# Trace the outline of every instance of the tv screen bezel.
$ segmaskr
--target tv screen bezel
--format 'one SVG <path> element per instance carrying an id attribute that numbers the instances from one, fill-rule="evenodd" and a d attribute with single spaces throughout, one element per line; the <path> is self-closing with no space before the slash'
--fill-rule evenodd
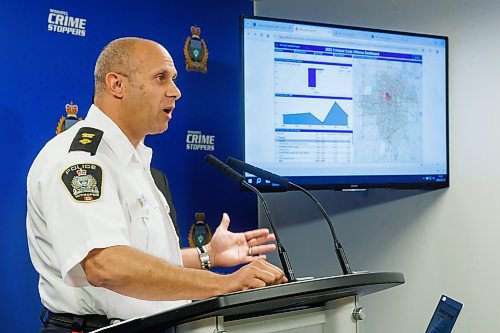
<path id="1" fill-rule="evenodd" d="M 309 190 L 345 190 L 350 191 L 354 190 L 375 189 L 401 189 L 424 190 L 434 190 L 450 187 L 449 128 L 449 40 L 448 36 L 385 29 L 343 25 L 310 21 L 306 21 L 277 18 L 249 15 L 240 15 L 241 75 L 241 101 L 240 105 L 241 123 L 240 125 L 242 138 L 242 160 L 244 160 L 245 154 L 245 72 L 244 60 L 245 56 L 244 29 L 244 23 L 246 19 L 269 21 L 297 24 L 312 25 L 320 27 L 347 29 L 379 33 L 395 34 L 419 37 L 442 39 L 445 43 L 445 101 L 446 105 L 445 110 L 446 134 L 446 178 L 442 181 L 423 181 L 393 182 L 387 181 L 391 178 L 420 178 L 433 175 L 372 175 L 338 176 L 286 176 L 290 181 L 296 183 Z M 255 186 L 260 192 L 279 192 L 284 190 L 279 186 L 268 184 L 256 184 L 257 177 L 250 177 L 246 176 L 245 179 L 252 180 L 251 185 Z M 316 179 L 325 181 L 320 183 L 311 181 Z M 302 182 L 303 177 L 309 179 L 309 182 Z M 245 191 L 249 189 L 241 187 Z M 288 190 L 295 190 L 291 188 Z"/>

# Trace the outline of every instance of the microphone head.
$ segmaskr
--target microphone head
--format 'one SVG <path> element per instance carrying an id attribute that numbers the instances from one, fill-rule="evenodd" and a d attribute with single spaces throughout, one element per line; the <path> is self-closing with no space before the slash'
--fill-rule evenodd
<path id="1" fill-rule="evenodd" d="M 262 169 L 239 160 L 232 157 L 227 157 L 226 163 L 231 167 L 239 170 L 243 172 L 247 172 L 255 176 L 272 182 L 276 184 L 280 185 L 280 190 L 285 191 L 289 190 L 289 185 L 290 183 L 288 179 L 278 175 Z"/>
<path id="2" fill-rule="evenodd" d="M 205 156 L 205 160 L 208 161 L 206 162 L 212 165 L 214 162 L 215 164 L 217 160 L 218 161 L 222 163 L 222 161 L 221 161 L 213 155 L 212 154 L 208 154 Z"/>
<path id="3" fill-rule="evenodd" d="M 205 160 L 212 166 L 227 176 L 234 182 L 238 184 L 240 184 L 244 181 L 244 177 L 236 171 L 234 170 L 226 164 L 211 154 L 207 154 L 209 155 L 206 155 Z"/>

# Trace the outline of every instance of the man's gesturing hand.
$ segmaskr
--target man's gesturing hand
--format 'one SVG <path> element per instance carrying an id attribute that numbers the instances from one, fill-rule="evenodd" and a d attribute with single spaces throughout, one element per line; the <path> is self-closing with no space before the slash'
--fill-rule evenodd
<path id="1" fill-rule="evenodd" d="M 213 266 L 231 267 L 236 265 L 249 263 L 261 259 L 266 259 L 265 253 L 273 251 L 277 248 L 273 243 L 275 239 L 274 234 L 270 234 L 268 229 L 262 228 L 249 231 L 242 233 L 233 233 L 228 230 L 230 220 L 228 215 L 224 213 L 220 224 L 216 230 L 210 242 L 207 246 L 208 250 Z"/>

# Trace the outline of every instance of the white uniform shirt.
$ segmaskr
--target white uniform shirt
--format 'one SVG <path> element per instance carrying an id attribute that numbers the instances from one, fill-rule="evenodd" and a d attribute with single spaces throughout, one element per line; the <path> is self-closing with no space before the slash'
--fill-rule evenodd
<path id="1" fill-rule="evenodd" d="M 130 246 L 182 267 L 182 259 L 177 236 L 169 215 L 169 207 L 165 199 L 154 183 L 150 170 L 152 151 L 142 143 L 135 148 L 115 123 L 93 104 L 85 120 L 79 122 L 47 143 L 36 158 L 30 169 L 27 180 L 28 198 L 27 230 L 30 255 L 34 266 L 40 275 L 39 290 L 42 302 L 48 309 L 56 313 L 91 314 L 103 314 L 110 318 L 126 319 L 151 314 L 189 303 L 186 301 L 144 301 L 119 294 L 104 288 L 89 286 L 80 263 L 92 249 L 121 245 Z M 83 165 L 100 167 L 102 171 L 102 181 L 99 198 L 88 202 L 77 201 L 62 180 L 62 174 L 69 168 L 76 165 L 78 169 Z M 103 131 L 103 136 L 95 155 L 82 151 L 69 151 L 70 145 L 81 127 L 91 127 Z"/>

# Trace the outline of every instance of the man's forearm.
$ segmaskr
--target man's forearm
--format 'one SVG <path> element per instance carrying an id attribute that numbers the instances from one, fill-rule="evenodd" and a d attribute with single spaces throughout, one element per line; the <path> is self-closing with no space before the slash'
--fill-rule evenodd
<path id="1" fill-rule="evenodd" d="M 127 246 L 114 246 L 109 248 L 92 250 L 82 262 L 82 265 L 90 285 L 106 288 L 127 296 L 145 300 L 164 300 L 201 299 L 227 292 L 224 288 L 227 277 L 203 270 L 174 266 L 162 260 Z M 183 253 L 183 258 L 187 257 L 189 261 L 187 267 L 193 267 L 195 261 L 199 260 L 195 249 L 186 249 Z"/>

